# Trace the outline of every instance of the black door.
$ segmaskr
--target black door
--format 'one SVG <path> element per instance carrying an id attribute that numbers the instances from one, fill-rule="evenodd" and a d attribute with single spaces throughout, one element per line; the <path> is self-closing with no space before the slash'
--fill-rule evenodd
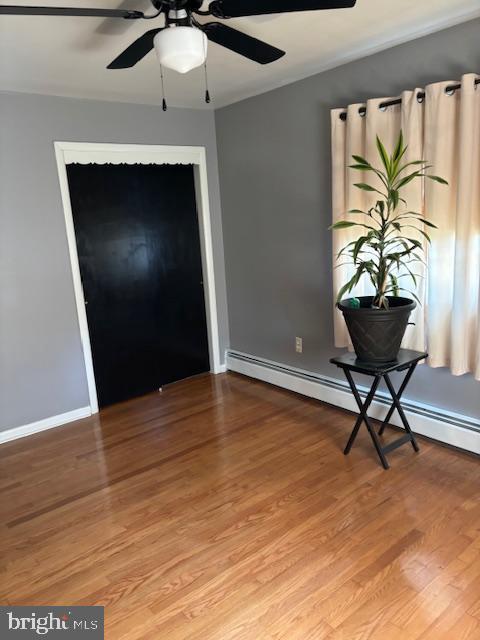
<path id="1" fill-rule="evenodd" d="M 73 165 L 67 167 L 77 246 L 84 291 L 99 404 L 103 406 L 153 391 L 165 384 L 209 370 L 208 345 L 199 232 L 192 166 L 150 165 Z"/>

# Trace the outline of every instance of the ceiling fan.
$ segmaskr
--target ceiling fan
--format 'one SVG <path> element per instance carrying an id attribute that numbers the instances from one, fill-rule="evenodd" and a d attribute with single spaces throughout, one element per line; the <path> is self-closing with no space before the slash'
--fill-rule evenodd
<path id="1" fill-rule="evenodd" d="M 147 15 L 142 12 L 117 9 L 109 9 L 0 5 L 0 14 L 87 17 L 110 17 L 130 20 L 143 19 L 147 20 L 156 18 L 164 14 L 165 20 L 164 27 L 149 30 L 130 45 L 108 65 L 107 69 L 123 69 L 132 67 L 145 57 L 151 50 L 155 49 L 161 65 L 185 73 L 205 63 L 207 52 L 207 44 L 209 40 L 253 61 L 262 64 L 272 63 L 284 56 L 286 52 L 219 22 L 199 23 L 195 16 L 212 16 L 220 20 L 238 17 L 292 12 L 349 8 L 356 4 L 356 0 L 213 0 L 205 11 L 201 9 L 204 0 L 151 0 L 156 13 Z"/>

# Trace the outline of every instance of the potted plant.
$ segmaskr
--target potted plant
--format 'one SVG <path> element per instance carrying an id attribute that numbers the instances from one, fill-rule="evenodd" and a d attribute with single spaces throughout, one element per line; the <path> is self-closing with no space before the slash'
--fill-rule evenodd
<path id="1" fill-rule="evenodd" d="M 358 227 L 362 235 L 342 248 L 336 259 L 344 259 L 355 267 L 355 274 L 340 289 L 337 299 L 337 306 L 343 313 L 356 354 L 360 360 L 372 362 L 390 362 L 396 359 L 412 311 L 416 306 L 417 295 L 403 287 L 403 278 L 408 278 L 416 287 L 418 275 L 414 273 L 415 263 L 423 262 L 423 243 L 417 238 L 411 236 L 419 233 L 430 243 L 430 238 L 424 227 L 437 227 L 418 212 L 409 211 L 405 200 L 401 197 L 402 189 L 413 180 L 425 178 L 444 184 L 448 184 L 443 178 L 425 173 L 431 167 L 423 160 L 408 162 L 403 161 L 407 149 L 401 132 L 393 152 L 390 156 L 377 135 L 377 148 L 382 168 L 373 167 L 364 157 L 354 155 L 352 169 L 373 174 L 378 178 L 376 187 L 362 181 L 354 185 L 358 189 L 375 194 L 377 198 L 375 205 L 366 211 L 352 208 L 348 213 L 359 217 L 358 221 L 342 220 L 331 226 L 333 230 Z M 364 276 L 368 277 L 375 291 L 373 296 L 342 299 L 351 292 Z M 406 291 L 414 298 L 403 297 L 399 294 Z"/>

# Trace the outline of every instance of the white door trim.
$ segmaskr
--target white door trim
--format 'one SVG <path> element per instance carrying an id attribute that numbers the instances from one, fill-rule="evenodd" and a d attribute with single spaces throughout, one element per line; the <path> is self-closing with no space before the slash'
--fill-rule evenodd
<path id="1" fill-rule="evenodd" d="M 88 386 L 91 413 L 98 413 L 98 404 L 89 332 L 76 243 L 75 233 L 67 175 L 66 165 L 74 162 L 102 164 L 108 163 L 147 164 L 194 164 L 202 255 L 205 298 L 211 371 L 218 374 L 224 370 L 220 360 L 220 352 L 213 252 L 205 147 L 92 143 L 56 141 L 54 145 L 63 206 L 77 312 Z"/>

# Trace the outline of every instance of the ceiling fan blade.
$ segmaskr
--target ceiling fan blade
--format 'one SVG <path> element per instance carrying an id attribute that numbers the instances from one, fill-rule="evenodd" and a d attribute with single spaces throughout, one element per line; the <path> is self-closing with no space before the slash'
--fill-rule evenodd
<path id="1" fill-rule="evenodd" d="M 154 47 L 153 41 L 156 34 L 163 30 L 162 28 L 156 28 L 148 31 L 135 41 L 128 47 L 115 59 L 108 65 L 107 69 L 120 69 L 131 68 L 147 55 Z"/>
<path id="2" fill-rule="evenodd" d="M 258 15 L 291 12 L 321 10 L 347 8 L 355 6 L 357 0 L 215 0 L 209 5 L 209 10 L 211 14 L 218 18 L 229 18 Z"/>
<path id="3" fill-rule="evenodd" d="M 0 15 L 32 15 L 55 16 L 75 16 L 98 17 L 110 17 L 130 19 L 137 19 L 145 17 L 143 12 L 126 10 L 112 9 L 79 8 L 61 7 L 26 6 L 4 5 L 0 5 Z"/>
<path id="4" fill-rule="evenodd" d="M 206 34 L 208 39 L 236 53 L 261 64 L 269 64 L 279 59 L 285 55 L 285 52 L 253 37 L 220 23 L 213 22 L 202 25 L 202 29 Z"/>

